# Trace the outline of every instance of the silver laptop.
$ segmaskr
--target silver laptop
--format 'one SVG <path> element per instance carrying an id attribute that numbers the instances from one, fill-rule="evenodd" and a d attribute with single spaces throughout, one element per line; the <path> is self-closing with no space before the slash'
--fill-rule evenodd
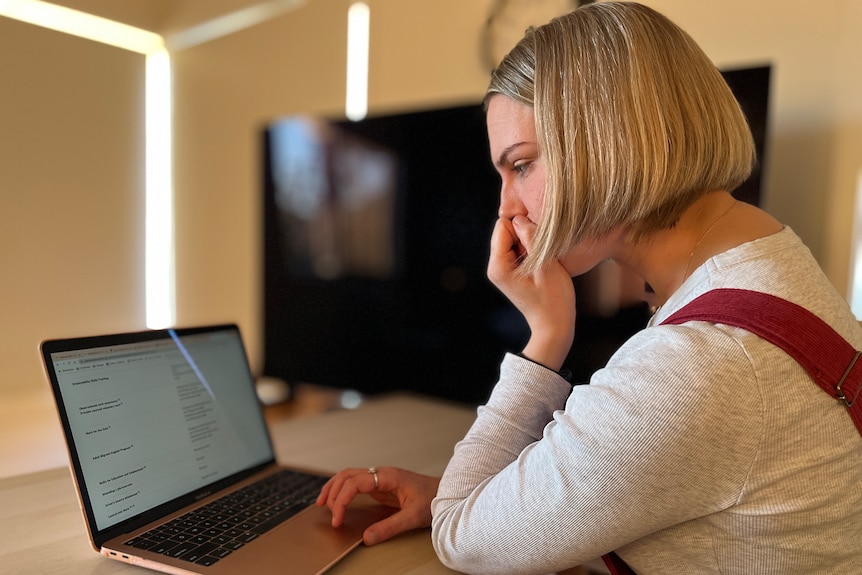
<path id="1" fill-rule="evenodd" d="M 345 527 L 331 528 L 329 512 L 312 504 L 326 475 L 277 465 L 239 330 L 234 324 L 196 328 L 151 331 L 48 341 L 41 343 L 42 357 L 57 405 L 68 448 L 71 470 L 93 547 L 107 557 L 164 572 L 178 574 L 277 573 L 305 575 L 323 573 L 360 543 L 363 529 L 389 512 L 368 499 L 351 507 Z"/>

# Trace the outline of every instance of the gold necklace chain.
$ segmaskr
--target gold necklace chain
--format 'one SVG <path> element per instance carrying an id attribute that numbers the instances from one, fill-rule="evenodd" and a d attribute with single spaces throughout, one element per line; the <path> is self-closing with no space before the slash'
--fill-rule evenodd
<path id="1" fill-rule="evenodd" d="M 734 199 L 733 203 L 720 215 L 718 216 L 701 236 L 694 245 L 688 259 L 683 280 L 684 282 L 689 276 L 689 268 L 690 268 L 693 256 L 699 246 L 719 221 L 731 211 L 737 204 L 738 200 Z"/>

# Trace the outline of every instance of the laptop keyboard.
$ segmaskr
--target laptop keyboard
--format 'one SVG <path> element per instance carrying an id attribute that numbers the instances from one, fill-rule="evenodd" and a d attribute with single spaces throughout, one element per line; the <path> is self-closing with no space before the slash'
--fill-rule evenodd
<path id="1" fill-rule="evenodd" d="M 212 565 L 304 509 L 316 499 L 320 489 L 328 478 L 289 470 L 283 470 L 161 525 L 125 542 L 129 546 L 147 550 L 206 566 Z"/>

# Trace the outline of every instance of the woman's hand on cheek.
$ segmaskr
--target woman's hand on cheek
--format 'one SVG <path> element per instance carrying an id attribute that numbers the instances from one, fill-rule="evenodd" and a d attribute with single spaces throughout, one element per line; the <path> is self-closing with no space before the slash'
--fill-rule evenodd
<path id="1" fill-rule="evenodd" d="M 571 277 L 564 267 L 556 260 L 549 262 L 531 275 L 523 275 L 517 270 L 522 259 L 531 248 L 537 226 L 525 216 L 517 216 L 511 220 L 498 219 L 492 238 L 491 253 L 488 269 L 488 277 L 519 310 L 524 316 L 531 330 L 531 340 L 524 352 L 529 358 L 557 370 L 565 359 L 574 337 L 575 307 L 575 293 Z"/>

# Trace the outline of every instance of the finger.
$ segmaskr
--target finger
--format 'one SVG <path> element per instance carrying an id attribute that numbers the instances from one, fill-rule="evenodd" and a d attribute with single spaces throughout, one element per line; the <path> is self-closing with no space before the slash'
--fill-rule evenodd
<path id="1" fill-rule="evenodd" d="M 323 506 L 326 502 L 336 477 L 332 477 L 323 485 L 315 503 L 319 506 Z"/>
<path id="2" fill-rule="evenodd" d="M 366 470 L 356 470 L 352 476 L 346 477 L 339 487 L 337 491 L 333 490 L 330 494 L 328 501 L 329 507 L 332 513 L 332 525 L 336 527 L 342 524 L 347 508 L 359 493 L 371 493 L 377 490 L 373 475 Z"/>
<path id="3" fill-rule="evenodd" d="M 495 225 L 491 240 L 491 246 L 487 274 L 489 278 L 495 285 L 505 280 L 518 266 L 524 250 L 515 232 L 512 222 L 507 219 L 499 219 Z"/>
<path id="4" fill-rule="evenodd" d="M 317 506 L 328 506 L 331 510 L 334 502 L 343 488 L 345 481 L 359 470 L 351 469 L 346 469 L 338 473 L 327 481 L 323 486 L 316 500 Z"/>
<path id="5" fill-rule="evenodd" d="M 533 240 L 535 236 L 536 226 L 530 219 L 519 214 L 512 219 L 512 223 L 515 235 L 521 244 L 527 252 L 531 251 L 533 246 Z"/>
<path id="6" fill-rule="evenodd" d="M 353 485 L 352 481 L 346 482 L 341 490 L 329 506 L 332 514 L 332 519 L 331 523 L 333 527 L 338 527 L 343 523 L 346 512 L 348 506 L 359 492 Z"/>
<path id="7" fill-rule="evenodd" d="M 343 470 L 328 480 L 321 490 L 318 500 L 321 504 L 325 504 L 329 505 L 334 497 L 339 493 L 348 475 L 351 470 Z"/>
<path id="8" fill-rule="evenodd" d="M 517 244 L 518 240 L 511 221 L 507 219 L 498 219 L 494 227 L 492 234 L 491 243 L 492 251 L 500 253 L 504 253 L 512 250 L 513 246 Z"/>

